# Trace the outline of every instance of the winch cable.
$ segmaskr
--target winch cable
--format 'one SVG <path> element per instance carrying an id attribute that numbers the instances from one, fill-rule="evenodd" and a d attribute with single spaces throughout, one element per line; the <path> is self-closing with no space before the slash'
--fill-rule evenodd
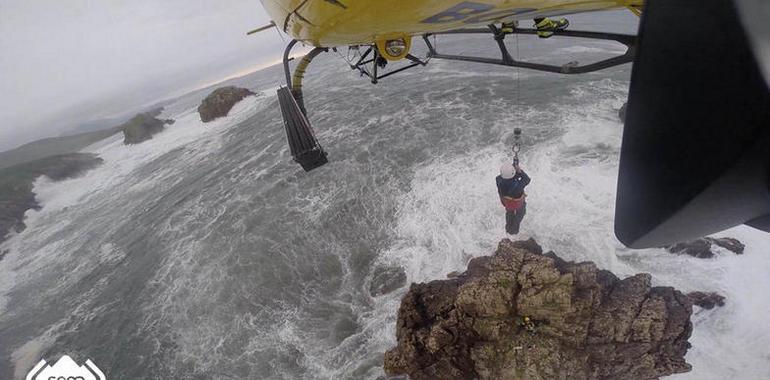
<path id="1" fill-rule="evenodd" d="M 514 165 L 519 165 L 519 157 L 521 132 L 521 128 L 514 128 L 514 143 L 512 147 L 513 155 L 513 161 Z M 516 105 L 519 106 L 521 105 L 520 96 L 521 91 L 520 84 L 520 68 L 516 66 L 516 82 L 515 89 Z M 517 32 L 514 37 L 515 38 L 516 60 L 520 60 L 519 49 L 519 36 Z"/>
<path id="2" fill-rule="evenodd" d="M 519 128 L 515 128 L 514 131 L 514 143 L 512 147 L 513 155 L 513 164 L 518 166 L 519 162 L 519 158 L 518 154 L 520 150 L 520 145 L 521 129 Z"/>
<path id="3" fill-rule="evenodd" d="M 521 104 L 520 99 L 520 67 L 516 66 L 516 102 L 517 104 Z M 516 58 L 517 61 L 520 60 L 519 47 L 519 35 L 517 32 L 514 37 L 515 38 Z"/>

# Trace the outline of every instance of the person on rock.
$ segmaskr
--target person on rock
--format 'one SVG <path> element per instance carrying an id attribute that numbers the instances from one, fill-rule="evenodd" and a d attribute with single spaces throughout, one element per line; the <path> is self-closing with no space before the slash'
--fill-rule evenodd
<path id="1" fill-rule="evenodd" d="M 506 232 L 511 235 L 518 234 L 522 220 L 526 213 L 526 195 L 524 191 L 525 187 L 530 183 L 531 179 L 520 167 L 517 162 L 513 163 L 507 162 L 500 167 L 500 175 L 496 177 L 497 188 L 501 203 L 506 211 Z"/>

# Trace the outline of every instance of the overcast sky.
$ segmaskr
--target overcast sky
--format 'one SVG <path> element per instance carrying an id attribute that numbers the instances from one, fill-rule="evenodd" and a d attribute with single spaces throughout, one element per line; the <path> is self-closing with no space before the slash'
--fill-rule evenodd
<path id="1" fill-rule="evenodd" d="M 245 36 L 246 31 L 268 23 L 269 19 L 257 0 L 0 0 L 0 151 L 37 138 L 58 134 L 62 118 L 75 119 L 88 115 L 104 117 L 227 77 L 274 62 L 280 58 L 285 43 L 275 31 L 267 31 L 255 36 Z"/>

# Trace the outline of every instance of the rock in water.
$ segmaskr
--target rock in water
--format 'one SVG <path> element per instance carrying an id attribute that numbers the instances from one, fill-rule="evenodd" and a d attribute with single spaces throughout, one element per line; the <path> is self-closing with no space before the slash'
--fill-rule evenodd
<path id="1" fill-rule="evenodd" d="M 717 245 L 732 252 L 736 254 L 743 254 L 745 247 L 745 245 L 738 240 L 734 238 L 726 237 L 721 238 L 705 238 L 712 243 Z"/>
<path id="2" fill-rule="evenodd" d="M 695 291 L 687 294 L 688 297 L 694 305 L 696 305 L 705 309 L 712 309 L 717 306 L 721 307 L 724 306 L 724 301 L 725 297 L 714 292 L 707 292 Z"/>
<path id="3" fill-rule="evenodd" d="M 626 116 L 627 103 L 628 102 L 624 103 L 618 111 L 618 116 L 621 122 L 625 122 Z"/>
<path id="4" fill-rule="evenodd" d="M 721 238 L 716 238 L 706 237 L 687 242 L 678 243 L 666 248 L 670 253 L 685 254 L 699 258 L 712 258 L 715 254 L 713 250 L 713 245 L 716 245 L 737 254 L 742 254 L 746 246 L 736 239 L 727 237 Z"/>
<path id="5" fill-rule="evenodd" d="M 675 244 L 666 248 L 670 253 L 685 254 L 699 258 L 710 258 L 714 256 L 714 254 L 711 249 L 711 242 L 705 239 L 697 239 L 697 240 Z"/>
<path id="6" fill-rule="evenodd" d="M 235 104 L 250 95 L 255 95 L 250 90 L 233 86 L 227 86 L 215 90 L 204 99 L 198 109 L 202 122 L 208 122 L 217 118 L 226 116 Z"/>
<path id="7" fill-rule="evenodd" d="M 370 294 L 374 297 L 390 293 L 404 286 L 406 282 L 406 275 L 403 269 L 399 267 L 389 267 L 379 266 L 375 268 L 372 281 L 370 285 Z"/>
<path id="8" fill-rule="evenodd" d="M 151 112 L 139 114 L 135 116 L 130 120 L 122 125 L 121 128 L 124 134 L 124 145 L 137 144 L 143 142 L 152 138 L 153 135 L 163 130 L 165 124 L 173 124 L 174 121 L 170 119 L 166 120 L 157 119 L 156 117 L 160 110 Z"/>
<path id="9" fill-rule="evenodd" d="M 408 375 L 413 380 L 440 379 L 650 379 L 691 370 L 684 358 L 692 328 L 690 320 L 692 305 L 689 298 L 671 287 L 650 287 L 650 274 L 640 274 L 621 280 L 608 271 L 596 269 L 596 264 L 567 262 L 550 253 L 544 255 L 534 241 L 514 242 L 504 239 L 494 255 L 471 260 L 466 271 L 456 278 L 411 285 L 400 306 L 397 323 L 397 346 L 385 354 L 385 370 L 388 375 Z M 523 317 L 530 317 L 532 324 L 524 322 Z"/>

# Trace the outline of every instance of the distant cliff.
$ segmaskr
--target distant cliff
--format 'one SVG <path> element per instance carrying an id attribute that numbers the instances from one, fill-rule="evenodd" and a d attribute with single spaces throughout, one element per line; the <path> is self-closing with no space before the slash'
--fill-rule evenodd
<path id="1" fill-rule="evenodd" d="M 116 126 L 100 130 L 73 135 L 47 138 L 28 143 L 11 150 L 0 152 L 0 168 L 4 168 L 40 159 L 51 156 L 77 152 L 90 145 L 121 132 L 120 128 Z"/>
<path id="2" fill-rule="evenodd" d="M 64 136 L 54 137 L 37 140 L 7 151 L 0 152 L 0 169 L 52 156 L 78 152 L 90 145 L 120 133 L 128 129 L 132 137 L 128 140 L 133 141 L 136 136 L 136 141 L 147 136 L 144 130 L 150 131 L 149 136 L 162 129 L 162 124 L 160 128 L 154 127 L 152 120 L 162 112 L 163 107 L 156 107 L 146 112 L 140 113 L 124 123 L 117 125 L 121 119 L 105 119 L 84 124 L 80 130 L 91 130 L 87 132 Z M 170 124 L 174 120 L 159 120 L 165 124 Z M 143 123 L 146 119 L 147 123 Z"/>
<path id="3" fill-rule="evenodd" d="M 454 278 L 413 285 L 402 300 L 397 320 L 397 346 L 385 354 L 385 370 L 388 375 L 408 374 L 412 380 L 441 379 L 650 379 L 691 370 L 684 357 L 690 345 L 692 303 L 688 297 L 671 287 L 652 287 L 650 274 L 640 274 L 621 280 L 608 271 L 599 269 L 591 262 L 575 263 L 562 260 L 552 253 L 543 254 L 534 240 L 514 242 L 502 240 L 494 256 L 471 259 L 466 272 Z"/>
<path id="4" fill-rule="evenodd" d="M 102 159 L 93 154 L 81 153 L 72 153 L 61 155 L 57 155 L 5 168 L 0 169 L 0 242 L 4 241 L 7 234 L 12 231 L 21 231 L 26 227 L 23 222 L 25 212 L 30 209 L 40 209 L 33 192 L 33 183 L 37 177 L 44 175 L 54 180 L 60 180 L 77 176 L 97 166 L 102 163 Z"/>

